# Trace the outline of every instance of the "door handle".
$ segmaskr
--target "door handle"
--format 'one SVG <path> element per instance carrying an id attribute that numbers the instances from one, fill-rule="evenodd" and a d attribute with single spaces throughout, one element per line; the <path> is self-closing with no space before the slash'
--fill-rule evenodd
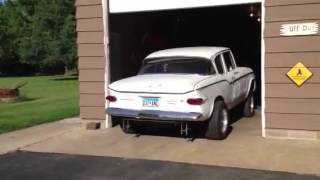
<path id="1" fill-rule="evenodd" d="M 235 74 L 233 75 L 236 75 L 240 73 L 237 71 L 233 73 Z"/>

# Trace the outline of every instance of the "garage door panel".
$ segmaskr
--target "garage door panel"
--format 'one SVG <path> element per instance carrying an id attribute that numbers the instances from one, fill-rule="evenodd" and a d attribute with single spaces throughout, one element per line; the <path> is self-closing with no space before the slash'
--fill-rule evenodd
<path id="1" fill-rule="evenodd" d="M 301 62 L 307 67 L 320 67 L 320 52 L 304 52 L 302 53 L 267 53 L 266 55 L 265 66 L 268 67 L 292 67 L 299 62 Z"/>
<path id="2" fill-rule="evenodd" d="M 266 127 L 268 128 L 283 129 L 302 130 L 320 130 L 320 115 L 302 114 L 284 114 L 270 113 L 266 113 Z"/>
<path id="3" fill-rule="evenodd" d="M 81 107 L 80 110 L 80 117 L 84 119 L 96 119 L 105 120 L 106 116 L 105 111 L 105 107 L 103 106 L 99 107 Z"/>
<path id="4" fill-rule="evenodd" d="M 292 81 L 287 77 L 286 73 L 292 68 L 266 68 L 265 71 L 266 79 L 266 83 L 290 83 L 291 85 Z M 320 85 L 320 68 L 309 68 L 309 69 L 313 74 L 313 76 L 305 82 L 306 84 L 311 83 L 319 83 Z"/>
<path id="5" fill-rule="evenodd" d="M 273 6 L 288 5 L 302 4 L 313 3 L 320 3 L 320 0 L 266 0 L 265 3 L 266 6 Z"/>
<path id="6" fill-rule="evenodd" d="M 103 31 L 103 19 L 101 18 L 91 18 L 87 19 L 78 19 L 77 22 L 77 32 L 82 31 Z"/>
<path id="7" fill-rule="evenodd" d="M 81 82 L 80 85 L 80 94 L 105 94 L 104 89 L 105 85 L 104 82 Z"/>
<path id="8" fill-rule="evenodd" d="M 319 12 L 320 7 L 320 3 L 318 4 L 309 4 L 299 5 L 283 6 L 267 7 L 266 10 L 266 22 L 279 21 L 288 21 L 293 20 L 320 19 L 320 10 Z"/>
<path id="9" fill-rule="evenodd" d="M 81 6 L 77 7 L 76 12 L 76 17 L 77 19 L 82 18 L 94 18 L 101 17 L 103 16 L 102 7 L 101 5 L 94 5 L 90 6 Z"/>
<path id="10" fill-rule="evenodd" d="M 281 25 L 286 24 L 307 23 L 314 22 L 320 24 L 320 20 L 316 20 L 310 21 L 311 20 L 306 20 L 304 21 L 295 21 L 279 22 L 270 22 L 265 24 L 265 31 L 264 36 L 267 37 L 280 37 L 280 33 Z M 320 33 L 319 31 L 318 34 L 315 35 L 320 35 Z"/>
<path id="11" fill-rule="evenodd" d="M 287 37 L 271 38 L 267 38 L 265 39 L 266 47 L 266 51 L 267 53 L 276 52 L 301 52 L 316 51 L 320 51 L 320 36 L 296 36 L 294 37 Z"/>
<path id="12" fill-rule="evenodd" d="M 320 99 L 288 99 L 270 98 L 266 98 L 266 112 L 269 113 L 285 113 L 304 114 L 316 114 L 320 115 L 320 110 L 319 112 L 320 104 Z"/>
<path id="13" fill-rule="evenodd" d="M 266 84 L 266 97 L 275 98 L 320 98 L 320 84 L 305 84 L 300 87 L 296 86 L 296 85 L 292 83 L 290 84 Z"/>
<path id="14" fill-rule="evenodd" d="M 103 57 L 80 57 L 78 61 L 79 62 L 78 65 L 78 69 L 104 69 L 105 67 L 105 58 Z"/>

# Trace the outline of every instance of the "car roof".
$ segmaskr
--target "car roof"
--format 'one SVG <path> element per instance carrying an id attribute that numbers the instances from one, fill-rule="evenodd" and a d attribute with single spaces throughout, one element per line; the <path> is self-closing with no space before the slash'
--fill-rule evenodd
<path id="1" fill-rule="evenodd" d="M 210 47 L 189 47 L 177 48 L 162 50 L 154 52 L 148 55 L 145 59 L 149 59 L 165 57 L 197 57 L 209 59 L 216 54 L 222 51 L 229 50 L 229 48 L 225 47 L 216 47 L 212 46 Z"/>

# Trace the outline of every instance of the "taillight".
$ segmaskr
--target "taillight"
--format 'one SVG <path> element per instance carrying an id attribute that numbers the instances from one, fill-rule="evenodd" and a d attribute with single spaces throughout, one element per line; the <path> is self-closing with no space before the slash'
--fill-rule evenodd
<path id="1" fill-rule="evenodd" d="M 110 95 L 106 97 L 106 101 L 107 100 L 111 102 L 114 102 L 118 99 L 114 96 L 110 96 Z"/>
<path id="2" fill-rule="evenodd" d="M 191 105 L 201 105 L 203 103 L 203 99 L 201 98 L 189 98 L 188 100 L 187 98 L 187 103 Z"/>

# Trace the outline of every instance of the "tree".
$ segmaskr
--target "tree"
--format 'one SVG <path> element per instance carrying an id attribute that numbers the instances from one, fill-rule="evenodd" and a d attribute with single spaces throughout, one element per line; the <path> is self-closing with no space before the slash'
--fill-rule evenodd
<path id="1" fill-rule="evenodd" d="M 19 60 L 20 63 L 26 63 L 31 65 L 36 68 L 38 72 L 44 73 L 53 72 L 59 72 L 65 70 L 65 72 L 75 67 L 76 48 L 75 47 L 75 21 L 74 14 L 75 10 L 74 5 L 74 0 L 8 0 L 2 9 L 4 15 L 2 19 L 6 21 L 5 25 L 0 25 L 0 28 L 6 28 L 5 34 L 1 34 L 7 39 L 12 40 L 12 45 L 1 42 L 1 46 L 11 49 L 5 54 L 15 54 Z"/>
<path id="2" fill-rule="evenodd" d="M 14 69 L 19 63 L 19 56 L 17 52 L 16 52 L 18 44 L 19 44 L 18 39 L 20 29 L 21 25 L 21 20 L 18 14 L 15 10 L 16 9 L 12 9 L 12 5 L 9 1 L 5 5 L 3 4 L 0 5 L 0 72 L 3 74 L 9 74 L 13 73 Z"/>

